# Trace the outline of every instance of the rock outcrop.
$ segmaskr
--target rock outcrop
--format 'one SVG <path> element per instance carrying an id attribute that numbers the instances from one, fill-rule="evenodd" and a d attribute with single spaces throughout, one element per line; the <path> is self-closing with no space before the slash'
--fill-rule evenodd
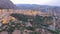
<path id="1" fill-rule="evenodd" d="M 16 6 L 9 0 L 0 0 L 0 9 L 16 9 Z"/>

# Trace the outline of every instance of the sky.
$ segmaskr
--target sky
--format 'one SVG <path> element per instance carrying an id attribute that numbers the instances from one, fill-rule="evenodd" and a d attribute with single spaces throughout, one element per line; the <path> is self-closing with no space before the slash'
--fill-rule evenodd
<path id="1" fill-rule="evenodd" d="M 10 0 L 15 4 L 34 4 L 45 5 L 49 5 L 56 6 L 60 6 L 60 0 Z"/>

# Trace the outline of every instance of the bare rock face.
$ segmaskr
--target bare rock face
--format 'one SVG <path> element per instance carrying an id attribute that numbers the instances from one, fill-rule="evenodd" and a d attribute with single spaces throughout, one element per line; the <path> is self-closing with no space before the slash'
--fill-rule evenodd
<path id="1" fill-rule="evenodd" d="M 9 0 L 0 0 L 0 9 L 16 9 L 16 6 Z"/>

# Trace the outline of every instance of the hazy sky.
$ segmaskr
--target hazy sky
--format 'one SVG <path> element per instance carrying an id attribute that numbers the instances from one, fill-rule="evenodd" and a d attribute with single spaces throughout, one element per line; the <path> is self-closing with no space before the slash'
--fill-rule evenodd
<path id="1" fill-rule="evenodd" d="M 51 5 L 60 6 L 60 0 L 10 0 L 15 4 L 35 4 L 46 5 Z"/>

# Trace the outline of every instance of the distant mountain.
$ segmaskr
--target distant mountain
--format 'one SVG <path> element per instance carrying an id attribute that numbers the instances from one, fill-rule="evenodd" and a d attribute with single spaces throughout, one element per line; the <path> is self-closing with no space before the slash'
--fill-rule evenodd
<path id="1" fill-rule="evenodd" d="M 53 13 L 56 13 L 58 17 L 60 14 L 60 7 L 58 6 L 54 6 L 42 5 L 30 4 L 16 4 L 17 7 L 22 10 L 33 10 L 37 11 L 48 12 L 49 11 Z"/>
<path id="2" fill-rule="evenodd" d="M 16 4 L 16 6 L 20 9 L 29 10 L 27 9 L 31 10 L 35 10 L 39 11 L 44 8 L 48 8 L 48 6 L 43 6 L 32 4 L 33 5 L 29 4 Z"/>
<path id="3" fill-rule="evenodd" d="M 39 11 L 42 10 L 43 11 L 44 9 L 44 11 L 48 9 L 56 9 L 56 8 L 60 9 L 60 7 L 56 6 L 54 6 L 42 5 L 30 4 L 16 4 L 16 6 L 20 9 L 24 9 L 25 10 L 26 9 Z"/>

